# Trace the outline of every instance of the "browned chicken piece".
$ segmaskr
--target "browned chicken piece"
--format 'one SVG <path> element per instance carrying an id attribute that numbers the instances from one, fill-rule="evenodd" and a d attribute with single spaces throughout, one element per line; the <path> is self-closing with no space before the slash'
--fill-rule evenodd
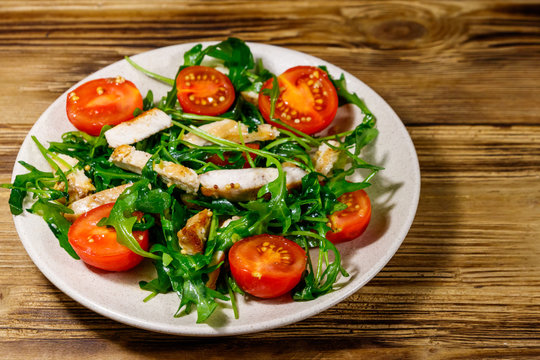
<path id="1" fill-rule="evenodd" d="M 173 185 L 177 186 L 188 193 L 196 193 L 199 188 L 199 179 L 198 175 L 193 169 L 168 161 L 161 161 L 160 163 L 154 164 L 153 168 L 167 185 Z M 141 174 L 144 167 L 152 155 L 143 151 L 137 150 L 133 147 L 128 145 L 121 145 L 114 150 L 109 159 L 113 164 L 122 169 L 136 173 Z"/>
<path id="2" fill-rule="evenodd" d="M 206 196 L 218 198 L 224 198 L 233 201 L 247 201 L 256 199 L 259 189 L 277 178 L 279 173 L 276 168 L 248 168 L 244 169 L 236 169 L 218 170 L 210 171 L 199 176 L 202 194 Z M 286 176 L 287 189 L 296 187 L 301 185 L 301 180 L 307 173 L 302 169 L 297 167 L 287 166 L 283 166 Z"/>
<path id="3" fill-rule="evenodd" d="M 209 288 L 214 289 L 216 288 L 216 284 L 219 277 L 221 267 L 220 267 L 208 274 L 208 280 L 205 285 Z M 221 251 L 216 251 L 213 256 L 211 263 L 208 265 L 212 266 L 216 265 L 224 261 L 225 259 L 225 252 Z"/>
<path id="4" fill-rule="evenodd" d="M 59 163 L 60 169 L 64 172 L 68 172 L 66 176 L 68 183 L 68 187 L 69 203 L 71 203 L 87 196 L 96 190 L 92 183 L 91 179 L 87 177 L 82 169 L 78 168 L 71 169 L 76 166 L 78 162 L 78 160 L 67 155 L 61 154 L 57 155 L 71 167 L 66 167 L 63 163 Z M 56 190 L 63 191 L 65 190 L 65 182 L 58 182 L 54 187 Z"/>
<path id="5" fill-rule="evenodd" d="M 187 220 L 185 227 L 178 231 L 177 236 L 182 249 L 181 252 L 185 254 L 193 255 L 202 252 L 207 238 L 213 213 L 208 209 L 204 209 Z"/>
<path id="6" fill-rule="evenodd" d="M 241 142 L 248 143 L 259 141 L 273 140 L 279 136 L 279 130 L 276 128 L 268 124 L 259 125 L 257 131 L 249 132 L 248 128 L 246 125 L 230 119 L 223 119 L 225 120 L 218 121 L 200 126 L 199 129 L 211 135 L 240 144 Z M 207 141 L 192 133 L 189 133 L 184 136 L 183 140 L 197 146 L 211 145 L 212 143 Z"/>
<path id="7" fill-rule="evenodd" d="M 207 280 L 206 286 L 212 289 L 215 289 L 216 285 L 220 272 L 221 267 L 208 274 L 209 279 Z M 219 264 L 225 260 L 225 252 L 221 251 L 216 251 L 213 256 L 211 263 L 208 265 L 213 266 Z M 228 219 L 224 221 L 220 228 L 224 228 L 232 221 L 239 219 L 240 217 L 236 216 L 232 216 L 234 217 Z"/>
<path id="8" fill-rule="evenodd" d="M 98 192 L 76 201 L 69 205 L 69 208 L 73 210 L 75 214 L 64 214 L 67 220 L 74 221 L 78 217 L 83 214 L 93 209 L 105 204 L 115 202 L 122 193 L 126 188 L 133 184 L 125 184 L 116 187 Z"/>
<path id="9" fill-rule="evenodd" d="M 320 173 L 326 176 L 330 173 L 334 165 L 338 160 L 340 154 L 338 150 L 333 149 L 325 143 L 322 143 L 319 147 L 315 154 L 313 154 L 312 159 L 315 165 L 315 170 Z M 330 140 L 329 143 L 334 146 L 338 146 L 340 144 L 334 140 Z"/>
<path id="10" fill-rule="evenodd" d="M 105 137 L 110 147 L 115 148 L 122 145 L 128 144 L 132 144 L 147 138 L 156 133 L 172 126 L 172 122 L 171 117 L 164 112 L 156 108 L 154 108 L 145 112 L 130 120 L 121 123 L 109 130 L 105 132 Z"/>

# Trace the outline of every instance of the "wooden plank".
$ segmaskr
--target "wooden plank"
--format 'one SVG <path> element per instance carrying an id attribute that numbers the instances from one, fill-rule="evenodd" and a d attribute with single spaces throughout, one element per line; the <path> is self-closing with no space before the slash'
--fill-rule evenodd
<path id="1" fill-rule="evenodd" d="M 155 2 L 151 4 L 111 1 L 97 5 L 93 2 L 62 3 L 56 6 L 22 5 L 17 1 L 2 2 L 3 21 L 0 25 L 0 65 L 3 70 L 4 85 L 0 91 L 0 106 L 8 109 L 8 117 L 31 124 L 47 106 L 68 87 L 98 69 L 127 55 L 155 48 L 185 42 L 222 39 L 228 36 L 237 36 L 246 40 L 274 44 L 308 52 L 336 64 L 360 78 L 377 91 L 395 108 L 407 124 L 468 124 L 472 123 L 493 124 L 537 124 L 540 106 L 535 96 L 540 89 L 540 68 L 536 66 L 540 48 L 540 16 L 533 2 L 387 2 L 374 5 L 370 2 L 342 1 L 287 2 L 275 1 L 271 3 L 232 1 L 208 4 L 196 2 Z M 7 104 L 5 95 L 16 94 L 17 104 Z M 22 67 L 28 70 L 20 73 L 17 69 Z"/>

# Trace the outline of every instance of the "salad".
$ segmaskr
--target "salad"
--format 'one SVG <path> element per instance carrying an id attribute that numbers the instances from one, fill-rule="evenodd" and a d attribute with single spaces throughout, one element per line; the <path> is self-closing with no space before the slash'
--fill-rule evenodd
<path id="1" fill-rule="evenodd" d="M 66 117 L 79 130 L 63 133 L 61 141 L 44 144 L 34 136 L 34 143 L 52 169 L 45 172 L 25 162 L 20 162 L 28 171 L 2 187 L 11 189 L 9 204 L 14 216 L 27 211 L 42 217 L 67 253 L 91 266 L 108 271 L 128 271 L 147 257 L 156 268 L 156 279 L 140 283 L 141 289 L 150 292 L 145 302 L 159 294 L 174 292 L 179 297 L 178 316 L 196 309 L 198 322 L 204 322 L 222 302 L 230 302 L 238 318 L 235 297 L 240 294 L 265 299 L 289 294 L 296 301 L 311 300 L 330 292 L 339 276 L 348 277 L 335 244 L 357 238 L 365 230 L 371 216 L 370 200 L 364 190 L 380 168 L 360 159 L 361 149 L 377 136 L 374 116 L 356 94 L 347 91 L 344 76 L 333 78 L 324 67 L 296 66 L 280 74 L 272 74 L 252 55 L 248 46 L 239 39 L 231 38 L 205 48 L 198 44 L 186 53 L 174 79 L 166 78 L 127 60 L 146 75 L 170 85 L 170 91 L 161 99 L 154 99 L 151 90 L 143 98 L 135 84 L 121 77 L 92 80 L 69 92 L 66 99 Z M 357 105 L 365 117 L 355 129 L 334 134 L 331 127 L 339 105 Z M 360 170 L 365 176 L 362 182 L 349 182 L 349 176 Z"/>

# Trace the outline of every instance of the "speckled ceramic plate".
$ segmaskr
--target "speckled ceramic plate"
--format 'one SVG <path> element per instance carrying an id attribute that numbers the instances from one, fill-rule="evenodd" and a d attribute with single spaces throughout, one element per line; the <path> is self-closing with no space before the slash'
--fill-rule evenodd
<path id="1" fill-rule="evenodd" d="M 92 270 L 81 261 L 74 260 L 58 246 L 58 242 L 41 218 L 27 213 L 13 218 L 23 245 L 36 265 L 53 284 L 76 301 L 102 315 L 129 325 L 163 333 L 197 336 L 218 336 L 257 332 L 291 324 L 319 313 L 353 294 L 377 274 L 395 253 L 405 237 L 414 218 L 419 198 L 420 184 L 419 165 L 413 144 L 403 124 L 388 104 L 363 82 L 335 66 L 315 57 L 280 47 L 251 43 L 250 47 L 256 58 L 262 58 L 266 67 L 278 74 L 291 67 L 299 65 L 326 65 L 333 76 L 345 75 L 349 90 L 358 94 L 377 117 L 380 134 L 376 141 L 364 150 L 363 158 L 386 168 L 376 175 L 372 186 L 366 189 L 373 202 L 372 219 L 367 231 L 359 238 L 339 246 L 345 267 L 350 274 L 350 278 L 342 278 L 337 285 L 337 290 L 316 300 L 307 302 L 295 302 L 285 298 L 270 300 L 238 299 L 240 319 L 234 319 L 233 312 L 228 304 L 223 304 L 205 324 L 196 324 L 196 313 L 177 318 L 173 316 L 179 306 L 176 294 L 159 295 L 147 303 L 142 302 L 148 293 L 139 289 L 138 281 L 153 279 L 152 264 L 144 263 L 132 271 L 124 273 L 108 273 Z M 62 133 L 75 130 L 68 121 L 65 112 L 66 93 L 55 101 L 42 115 L 35 124 L 21 147 L 17 160 L 23 160 L 44 170 L 49 168 L 31 140 L 29 135 L 35 135 L 40 141 L 59 140 Z M 183 58 L 183 53 L 196 44 L 183 44 L 154 50 L 134 56 L 133 60 L 144 67 L 162 75 L 173 77 Z M 146 77 L 123 60 L 104 68 L 84 79 L 80 83 L 96 78 L 122 76 L 134 82 L 144 95 L 151 88 L 156 99 L 165 94 L 168 87 Z M 349 128 L 362 117 L 357 109 L 347 107 L 339 111 L 335 124 Z M 12 176 L 26 172 L 17 162 Z"/>

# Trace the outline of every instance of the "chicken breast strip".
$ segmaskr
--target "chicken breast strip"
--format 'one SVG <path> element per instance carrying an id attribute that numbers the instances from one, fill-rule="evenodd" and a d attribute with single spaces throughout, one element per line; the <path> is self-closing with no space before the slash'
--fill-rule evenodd
<path id="1" fill-rule="evenodd" d="M 132 144 L 145 139 L 158 132 L 172 126 L 172 118 L 164 112 L 156 108 L 155 108 L 141 114 L 133 119 L 121 123 L 109 130 L 105 132 L 105 137 L 110 147 L 115 148 L 122 145 Z"/>
<path id="2" fill-rule="evenodd" d="M 216 170 L 199 175 L 202 195 L 218 198 L 224 198 L 233 201 L 247 201 L 256 199 L 259 189 L 277 178 L 279 174 L 277 168 L 248 168 L 244 169 Z M 286 174 L 286 181 L 288 189 L 296 187 L 301 185 L 301 179 L 306 175 L 305 171 L 297 167 L 284 166 L 283 169 Z"/>
<path id="3" fill-rule="evenodd" d="M 59 161 L 58 165 L 63 172 L 67 172 L 71 170 L 66 176 L 68 183 L 69 204 L 85 197 L 96 190 L 90 178 L 88 178 L 82 169 L 79 168 L 71 169 L 77 165 L 78 160 L 67 155 L 61 154 L 57 155 L 71 167 L 67 167 Z M 65 182 L 58 182 L 54 188 L 61 191 L 65 190 Z"/>
<path id="4" fill-rule="evenodd" d="M 248 143 L 259 141 L 273 140 L 279 136 L 279 130 L 276 128 L 268 124 L 259 125 L 257 131 L 249 132 L 247 125 L 228 119 L 223 120 L 199 126 L 199 129 L 211 135 L 234 142 L 239 144 L 243 142 Z M 191 133 L 186 134 L 183 139 L 183 140 L 197 146 L 202 146 L 211 145 L 212 143 L 203 139 L 196 135 Z M 238 127 L 238 126 L 240 126 L 240 132 Z"/>
<path id="5" fill-rule="evenodd" d="M 168 161 L 162 161 L 154 166 L 153 170 L 162 178 L 162 180 L 170 186 L 175 185 L 189 193 L 196 193 L 199 188 L 199 179 L 197 173 L 193 170 L 187 167 Z M 109 160 L 117 166 L 122 169 L 136 173 L 141 174 L 144 167 L 151 157 L 151 154 L 137 150 L 133 147 L 128 145 L 121 145 L 114 150 Z"/>
<path id="6" fill-rule="evenodd" d="M 207 238 L 213 213 L 210 209 L 205 209 L 188 219 L 186 224 L 177 234 L 182 253 L 192 255 L 203 252 Z"/>
<path id="7" fill-rule="evenodd" d="M 208 280 L 206 286 L 212 289 L 216 289 L 216 284 L 219 276 L 221 267 L 208 274 Z M 225 252 L 217 249 L 214 253 L 211 261 L 209 265 L 213 266 L 225 261 Z M 238 216 L 234 216 L 228 219 L 227 219 L 221 224 L 220 228 L 223 228 L 229 225 L 231 222 L 241 218 Z"/>
<path id="8" fill-rule="evenodd" d="M 337 161 L 339 157 L 339 151 L 333 149 L 325 143 L 322 143 L 316 152 L 312 157 L 312 161 L 314 162 L 315 170 L 320 173 L 326 176 L 330 173 L 334 165 Z M 329 143 L 334 146 L 339 146 L 338 142 L 330 139 Z"/>
<path id="9" fill-rule="evenodd" d="M 105 204 L 115 202 L 125 189 L 132 185 L 131 183 L 118 186 L 114 188 L 109 189 L 98 192 L 76 201 L 69 205 L 68 207 L 74 211 L 74 214 L 64 214 L 67 220 L 73 221 L 81 215 L 93 209 Z"/>

